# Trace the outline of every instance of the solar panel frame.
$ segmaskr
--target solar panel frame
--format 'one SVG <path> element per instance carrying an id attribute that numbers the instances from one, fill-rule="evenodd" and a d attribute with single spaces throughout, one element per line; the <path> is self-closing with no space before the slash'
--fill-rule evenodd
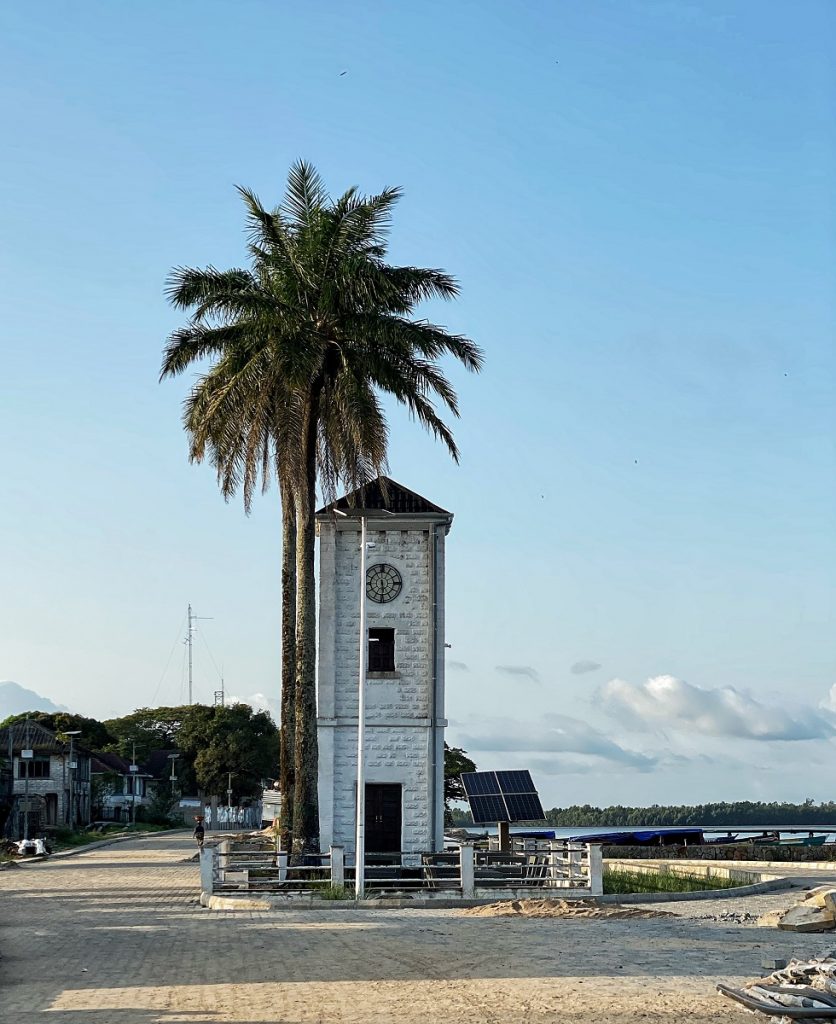
<path id="1" fill-rule="evenodd" d="M 460 777 L 472 814 L 474 823 L 481 824 L 497 821 L 531 821 L 546 820 L 540 800 L 529 771 L 525 770 L 512 771 L 463 773 Z"/>

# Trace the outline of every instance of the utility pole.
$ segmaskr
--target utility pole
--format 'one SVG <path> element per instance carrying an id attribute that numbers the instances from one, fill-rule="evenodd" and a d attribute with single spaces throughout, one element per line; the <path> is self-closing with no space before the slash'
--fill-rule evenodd
<path id="1" fill-rule="evenodd" d="M 232 783 L 231 781 L 233 773 L 228 771 L 228 785 L 227 792 L 227 806 L 231 808 L 232 802 Z"/>

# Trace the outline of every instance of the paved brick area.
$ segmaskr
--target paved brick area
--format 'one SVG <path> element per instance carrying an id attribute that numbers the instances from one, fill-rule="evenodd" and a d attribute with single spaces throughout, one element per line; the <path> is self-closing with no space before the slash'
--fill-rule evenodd
<path id="1" fill-rule="evenodd" d="M 42 1020 L 51 1024 L 140 1024 L 190 1022 L 385 1024 L 508 1022 L 531 1024 L 568 1020 L 589 1024 L 734 1020 L 750 1019 L 715 995 L 714 982 L 756 975 L 763 956 L 816 953 L 825 947 L 828 937 L 800 936 L 703 919 L 699 915 L 768 909 L 787 903 L 787 895 L 756 897 L 756 903 L 734 900 L 668 906 L 682 917 L 645 921 L 543 921 L 460 917 L 450 911 L 363 911 L 338 909 L 252 913 L 206 911 L 197 905 L 198 867 L 184 860 L 194 851 L 189 838 L 169 836 L 134 841 L 65 859 L 0 872 L 0 1022 L 8 1024 Z"/>

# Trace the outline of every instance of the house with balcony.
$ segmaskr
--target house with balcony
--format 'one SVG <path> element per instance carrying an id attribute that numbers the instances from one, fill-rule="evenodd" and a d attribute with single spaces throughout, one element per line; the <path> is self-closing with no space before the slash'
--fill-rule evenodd
<path id="1" fill-rule="evenodd" d="M 96 820 L 122 822 L 142 819 L 154 800 L 159 782 L 168 777 L 173 751 L 158 750 L 151 752 L 144 764 L 133 764 L 119 754 L 101 752 L 92 754 L 92 770 L 94 801 L 93 813 Z"/>

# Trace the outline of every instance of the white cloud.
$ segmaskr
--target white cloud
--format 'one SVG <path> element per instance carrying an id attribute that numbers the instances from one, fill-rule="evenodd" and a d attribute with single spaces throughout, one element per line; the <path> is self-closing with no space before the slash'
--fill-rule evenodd
<path id="1" fill-rule="evenodd" d="M 827 698 L 819 706 L 830 713 L 836 714 L 836 684 L 833 684 L 830 688 Z"/>
<path id="2" fill-rule="evenodd" d="M 705 689 L 668 675 L 649 678 L 644 684 L 637 685 L 620 679 L 614 679 L 602 686 L 598 692 L 603 709 L 622 722 L 636 729 L 669 728 L 693 732 L 708 736 L 724 736 L 762 740 L 792 741 L 831 738 L 836 732 L 834 724 L 817 710 L 793 700 L 780 707 L 770 707 L 731 687 Z M 829 699 L 834 700 L 834 689 Z"/>
<path id="3" fill-rule="evenodd" d="M 280 719 L 280 702 L 278 698 L 274 698 L 268 697 L 262 693 L 256 693 L 247 697 L 239 696 L 227 696 L 225 701 L 229 704 L 239 703 L 248 704 L 258 711 L 268 711 L 276 724 Z"/>
<path id="4" fill-rule="evenodd" d="M 542 754 L 566 754 L 598 759 L 638 770 L 649 770 L 657 763 L 657 759 L 622 747 L 587 723 L 571 717 L 558 714 L 545 714 L 535 725 L 507 719 L 485 719 L 478 731 L 460 735 L 460 745 L 471 751 L 508 752 L 534 752 Z"/>

